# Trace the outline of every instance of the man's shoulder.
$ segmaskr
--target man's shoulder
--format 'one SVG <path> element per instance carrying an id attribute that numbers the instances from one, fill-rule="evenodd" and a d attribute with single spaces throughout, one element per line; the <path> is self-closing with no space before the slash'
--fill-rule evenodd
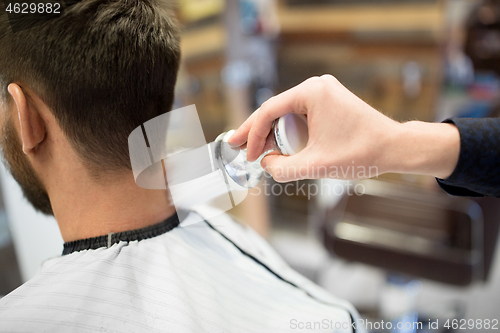
<path id="1" fill-rule="evenodd" d="M 266 242 L 250 228 L 236 222 L 229 216 L 223 213 L 218 214 L 209 207 L 191 213 L 178 227 L 162 235 L 140 241 L 119 243 L 107 248 L 73 253 L 46 264 L 36 277 L 0 301 L 0 326 L 13 331 L 39 331 L 64 332 L 69 330 L 86 332 L 99 331 L 104 327 L 120 331 L 149 332 L 156 329 L 161 330 L 166 327 L 175 332 L 210 331 L 220 330 L 273 332 L 290 328 L 290 319 L 313 320 L 328 318 L 347 322 L 354 311 L 347 305 L 337 300 L 328 305 L 312 284 L 288 267 Z M 189 223 L 198 219 L 198 223 Z"/>
<path id="2" fill-rule="evenodd" d="M 233 217 L 228 214 L 210 206 L 200 206 L 193 210 L 194 213 L 204 217 L 204 221 L 209 228 L 219 235 L 222 240 L 231 244 L 236 248 L 244 255 L 249 255 L 273 267 L 278 270 L 286 270 L 290 269 L 288 265 L 266 240 L 246 224 L 238 221 Z"/>

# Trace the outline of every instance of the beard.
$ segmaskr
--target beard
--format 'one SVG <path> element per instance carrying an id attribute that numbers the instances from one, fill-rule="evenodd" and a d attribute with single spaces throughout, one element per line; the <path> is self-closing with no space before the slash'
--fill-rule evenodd
<path id="1" fill-rule="evenodd" d="M 2 134 L 0 138 L 0 146 L 2 149 L 2 155 L 4 163 L 9 171 L 20 186 L 26 199 L 29 201 L 36 210 L 48 215 L 53 215 L 53 212 L 49 197 L 45 188 L 32 167 L 28 159 L 22 150 L 22 146 L 18 137 L 11 117 L 9 115 L 2 126 Z"/>

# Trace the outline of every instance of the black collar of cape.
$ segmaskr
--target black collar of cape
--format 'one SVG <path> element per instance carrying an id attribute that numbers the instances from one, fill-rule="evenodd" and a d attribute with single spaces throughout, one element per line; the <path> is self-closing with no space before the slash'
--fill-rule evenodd
<path id="1" fill-rule="evenodd" d="M 84 250 L 97 249 L 103 247 L 109 247 L 122 241 L 126 242 L 137 241 L 155 237 L 170 231 L 179 225 L 179 219 L 177 213 L 174 214 L 160 223 L 139 229 L 114 233 L 110 233 L 106 235 L 78 240 L 64 243 L 64 247 L 62 255 L 65 255 Z"/>

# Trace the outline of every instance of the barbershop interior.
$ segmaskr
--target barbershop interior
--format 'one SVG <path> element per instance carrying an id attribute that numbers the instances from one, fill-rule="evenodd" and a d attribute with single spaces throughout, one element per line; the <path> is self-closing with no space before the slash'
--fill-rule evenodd
<path id="1" fill-rule="evenodd" d="M 314 76 L 330 74 L 372 107 L 398 121 L 441 122 L 450 117 L 498 117 L 500 110 L 500 78 L 491 64 L 500 61 L 500 1 L 494 0 L 180 0 L 176 9 L 182 27 L 181 44 L 182 61 L 176 88 L 174 109 L 195 104 L 207 142 L 213 142 L 221 133 L 237 128 L 266 100 Z M 500 221 L 500 202 L 495 198 L 456 197 L 445 193 L 432 176 L 385 174 L 362 180 L 316 179 L 279 183 L 266 173 L 259 185 L 249 190 L 244 200 L 227 212 L 241 223 L 249 226 L 265 239 L 291 268 L 337 297 L 352 303 L 365 323 L 368 332 L 403 332 L 488 331 L 500 328 L 500 249 L 497 244 Z M 2 164 L 0 175 L 2 194 L 0 201 L 0 296 L 7 294 L 34 276 L 43 261 L 60 254 L 63 242 L 54 219 L 36 212 L 23 197 L 21 190 Z M 392 329 L 380 325 L 381 321 L 394 323 Z"/>

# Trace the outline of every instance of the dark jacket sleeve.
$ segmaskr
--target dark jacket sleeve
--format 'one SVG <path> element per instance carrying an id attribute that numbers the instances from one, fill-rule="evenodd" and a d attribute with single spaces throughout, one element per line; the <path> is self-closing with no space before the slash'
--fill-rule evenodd
<path id="1" fill-rule="evenodd" d="M 500 197 L 500 118 L 451 118 L 444 121 L 445 122 L 454 124 L 458 129 L 460 134 L 460 153 L 457 165 L 450 177 L 446 179 L 436 179 L 443 190 L 452 195 L 465 196 L 489 196 Z"/>

